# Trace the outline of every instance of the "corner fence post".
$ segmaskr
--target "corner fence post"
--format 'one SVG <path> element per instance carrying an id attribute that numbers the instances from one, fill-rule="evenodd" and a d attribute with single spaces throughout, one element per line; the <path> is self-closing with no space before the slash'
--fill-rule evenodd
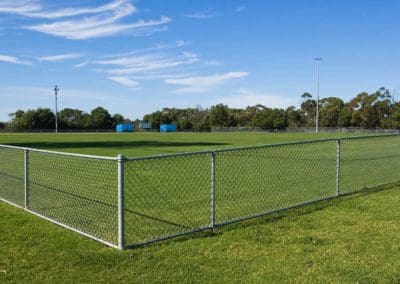
<path id="1" fill-rule="evenodd" d="M 122 250 L 125 248 L 124 229 L 124 196 L 124 156 L 122 155 L 118 155 L 117 161 L 118 165 L 118 248 Z"/>
<path id="2" fill-rule="evenodd" d="M 336 142 L 336 149 L 337 147 L 336 156 L 336 196 L 339 196 L 340 194 L 340 172 L 341 148 L 341 139 L 337 139 Z"/>
<path id="3" fill-rule="evenodd" d="M 25 149 L 24 150 L 24 208 L 27 209 L 28 209 L 29 205 L 29 201 L 28 194 L 29 194 L 28 187 L 29 186 L 28 179 L 28 174 L 29 150 Z"/>
<path id="4" fill-rule="evenodd" d="M 210 219 L 210 226 L 213 230 L 215 226 L 215 205 L 216 201 L 215 196 L 215 158 L 216 154 L 215 152 L 211 152 L 211 183 L 210 202 L 210 214 L 211 212 Z"/>

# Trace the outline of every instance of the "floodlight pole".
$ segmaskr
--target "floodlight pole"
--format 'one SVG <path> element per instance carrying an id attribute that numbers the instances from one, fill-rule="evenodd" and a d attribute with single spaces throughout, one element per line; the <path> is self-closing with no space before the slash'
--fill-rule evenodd
<path id="1" fill-rule="evenodd" d="M 54 88 L 55 96 L 55 133 L 58 133 L 58 104 L 57 97 L 59 89 L 60 88 L 56 85 Z"/>
<path id="2" fill-rule="evenodd" d="M 318 133 L 319 133 L 319 98 L 320 80 L 320 61 L 323 59 L 321 58 L 316 58 L 314 59 L 317 63 L 317 95 L 316 112 L 316 127 L 315 132 Z"/>

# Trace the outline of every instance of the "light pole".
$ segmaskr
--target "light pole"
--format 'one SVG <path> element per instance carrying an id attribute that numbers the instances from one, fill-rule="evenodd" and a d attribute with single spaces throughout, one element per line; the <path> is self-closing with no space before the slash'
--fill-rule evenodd
<path id="1" fill-rule="evenodd" d="M 319 83 L 320 77 L 319 73 L 320 68 L 319 65 L 322 58 L 314 58 L 314 59 L 317 63 L 317 95 L 316 112 L 316 127 L 315 132 L 318 133 L 319 133 L 319 93 L 320 81 Z"/>
<path id="2" fill-rule="evenodd" d="M 55 96 L 55 133 L 58 133 L 58 108 L 57 97 L 59 89 L 60 88 L 56 85 L 54 88 Z"/>

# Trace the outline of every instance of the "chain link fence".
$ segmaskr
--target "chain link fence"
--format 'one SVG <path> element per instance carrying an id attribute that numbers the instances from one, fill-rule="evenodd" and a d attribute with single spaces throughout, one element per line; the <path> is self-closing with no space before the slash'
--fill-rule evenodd
<path id="1" fill-rule="evenodd" d="M 211 229 L 227 224 L 359 191 L 365 189 L 400 181 L 400 135 L 384 135 L 310 141 L 261 146 L 135 158 L 125 158 L 121 156 L 114 158 L 62 153 L 0 145 L 0 199 L 48 220 L 113 247 L 122 249 L 150 243 L 198 231 Z"/>

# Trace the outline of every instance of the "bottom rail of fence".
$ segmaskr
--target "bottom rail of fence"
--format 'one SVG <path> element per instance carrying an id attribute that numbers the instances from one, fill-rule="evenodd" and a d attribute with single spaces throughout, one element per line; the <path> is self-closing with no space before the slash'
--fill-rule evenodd
<path id="1" fill-rule="evenodd" d="M 236 223 L 268 215 L 281 212 L 300 207 L 304 206 L 309 205 L 323 201 L 334 199 L 338 197 L 337 195 L 334 195 L 326 197 L 311 200 L 311 201 L 304 202 L 296 204 L 286 207 L 275 209 L 261 213 L 256 214 L 243 217 L 220 223 L 216 223 L 214 227 L 221 227 L 227 225 Z"/>
<path id="2" fill-rule="evenodd" d="M 207 226 L 205 227 L 203 227 L 191 230 L 184 232 L 179 233 L 163 237 L 156 238 L 151 240 L 138 243 L 134 244 L 127 244 L 125 245 L 125 249 L 129 249 L 139 247 L 148 245 L 162 241 L 163 241 L 192 234 L 205 231 L 213 230 L 213 227 Z"/>
<path id="3" fill-rule="evenodd" d="M 4 201 L 3 202 L 13 206 L 19 208 L 23 209 L 23 207 L 15 203 L 2 198 L 0 198 L 0 201 Z"/>
<path id="4" fill-rule="evenodd" d="M 94 236 L 84 232 L 80 230 L 52 219 L 41 214 L 36 212 L 29 209 L 26 209 L 24 210 L 32 214 L 45 220 L 55 224 L 79 234 L 99 242 L 111 247 L 119 249 L 118 245 L 111 243 Z"/>

